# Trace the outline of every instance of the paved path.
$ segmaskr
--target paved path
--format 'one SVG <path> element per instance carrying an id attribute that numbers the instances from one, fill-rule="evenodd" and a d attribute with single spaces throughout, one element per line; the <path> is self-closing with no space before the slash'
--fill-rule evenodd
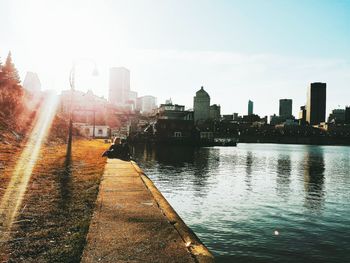
<path id="1" fill-rule="evenodd" d="M 213 262 L 213 258 L 210 253 L 193 233 L 183 222 L 152 183 L 134 163 L 113 159 L 109 159 L 101 182 L 96 206 L 87 238 L 87 244 L 83 253 L 82 262 L 163 262 Z"/>

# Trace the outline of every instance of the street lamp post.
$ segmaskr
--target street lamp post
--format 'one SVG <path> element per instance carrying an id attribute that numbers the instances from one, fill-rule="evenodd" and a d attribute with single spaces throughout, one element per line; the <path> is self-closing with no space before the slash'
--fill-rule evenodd
<path id="1" fill-rule="evenodd" d="M 69 119 L 69 125 L 68 136 L 66 154 L 67 157 L 70 158 L 72 150 L 72 146 L 73 128 L 73 96 L 75 89 L 75 71 L 77 62 L 75 61 L 74 60 L 72 68 L 70 72 L 69 81 L 71 90 L 70 91 L 70 100 Z M 97 76 L 98 72 L 96 63 L 92 60 L 87 60 L 94 64 L 94 68 L 92 74 L 93 76 Z M 95 131 L 94 130 L 93 133 L 93 138 L 95 133 Z M 95 115 L 94 118 L 95 119 Z M 95 120 L 94 121 L 95 124 Z"/>
<path id="2" fill-rule="evenodd" d="M 93 139 L 95 139 L 95 116 L 96 112 L 95 107 L 95 101 L 94 101 L 93 116 Z"/>

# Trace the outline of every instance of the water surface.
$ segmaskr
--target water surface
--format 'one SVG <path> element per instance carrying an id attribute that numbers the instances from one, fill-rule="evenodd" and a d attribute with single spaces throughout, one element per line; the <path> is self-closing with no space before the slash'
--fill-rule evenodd
<path id="1" fill-rule="evenodd" d="M 238 144 L 237 147 L 190 148 L 186 147 L 148 147 L 142 146 L 134 148 L 134 156 L 138 163 L 152 180 L 183 219 L 215 255 L 218 262 L 350 262 L 350 147 L 264 144 Z"/>

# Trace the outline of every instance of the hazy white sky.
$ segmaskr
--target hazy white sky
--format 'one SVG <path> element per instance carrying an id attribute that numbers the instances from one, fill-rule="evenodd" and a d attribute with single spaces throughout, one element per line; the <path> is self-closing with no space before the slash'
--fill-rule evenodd
<path id="1" fill-rule="evenodd" d="M 307 84 L 316 81 L 327 82 L 327 111 L 350 104 L 350 1 L 323 0 L 295 1 L 263 0 L 259 1 L 153 0 L 125 1 L 59 0 L 0 0 L 0 57 L 5 60 L 8 50 L 12 50 L 14 61 L 23 79 L 26 71 L 34 71 L 38 73 L 45 89 L 63 90 L 69 88 L 68 77 L 73 59 L 87 58 L 96 60 L 100 74 L 98 78 L 88 75 L 93 65 L 87 61 L 82 61 L 77 70 L 77 90 L 91 88 L 99 95 L 108 96 L 108 69 L 112 66 L 125 66 L 131 70 L 131 88 L 141 95 L 151 94 L 157 96 L 160 103 L 171 96 L 173 102 L 192 107 L 194 93 L 203 85 L 211 96 L 212 102 L 222 105 L 222 112 L 246 114 L 248 98 L 254 101 L 254 111 L 261 115 L 270 115 L 278 112 L 278 99 L 283 98 L 293 98 L 293 110 L 296 115 L 299 107 L 305 103 Z"/>

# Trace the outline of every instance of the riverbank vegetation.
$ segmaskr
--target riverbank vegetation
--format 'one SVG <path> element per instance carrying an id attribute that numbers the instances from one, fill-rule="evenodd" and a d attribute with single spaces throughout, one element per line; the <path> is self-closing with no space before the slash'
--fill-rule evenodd
<path id="1" fill-rule="evenodd" d="M 27 185 L 19 181 L 19 185 L 26 185 L 24 198 L 16 197 L 21 203 L 11 227 L 9 238 L 0 243 L 0 262 L 79 262 L 84 246 L 98 190 L 100 179 L 103 173 L 106 160 L 100 156 L 108 146 L 103 141 L 85 139 L 77 136 L 73 143 L 72 156 L 66 158 L 66 140 L 68 128 L 67 118 L 55 114 L 49 129 L 40 145 L 40 151 Z M 42 111 L 45 100 L 45 92 L 38 92 L 34 94 L 24 89 L 20 84 L 21 83 L 10 52 L 5 63 L 0 63 L 0 202 L 7 192 L 11 190 L 9 184 L 15 173 L 19 160 L 23 158 L 23 153 L 31 139 L 37 136 L 34 128 Z M 0 211 L 0 238 L 6 231 L 1 220 L 12 217 L 4 215 L 9 211 Z M 25 156 L 25 162 L 30 162 L 30 156 Z M 11 203 L 16 201 L 10 199 Z M 14 187 L 19 187 L 15 183 Z"/>

